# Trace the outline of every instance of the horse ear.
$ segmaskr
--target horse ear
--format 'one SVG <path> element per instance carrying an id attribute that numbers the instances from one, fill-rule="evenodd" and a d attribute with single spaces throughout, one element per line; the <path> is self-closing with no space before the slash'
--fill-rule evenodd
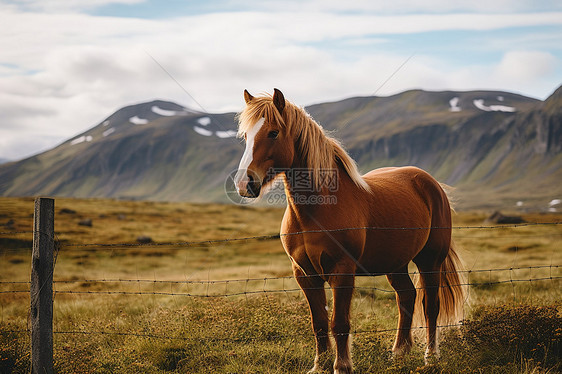
<path id="1" fill-rule="evenodd" d="M 274 88 L 273 102 L 280 114 L 282 114 L 285 107 L 285 99 L 282 92 L 276 88 Z"/>
<path id="2" fill-rule="evenodd" d="M 252 100 L 254 98 L 245 88 L 244 93 L 244 97 L 246 104 L 249 104 Z"/>

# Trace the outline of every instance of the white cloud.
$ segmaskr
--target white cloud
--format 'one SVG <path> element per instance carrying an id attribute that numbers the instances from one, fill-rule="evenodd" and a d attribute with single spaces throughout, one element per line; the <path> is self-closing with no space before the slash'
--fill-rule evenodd
<path id="1" fill-rule="evenodd" d="M 526 12 L 541 10 L 562 10 L 562 5 L 550 0 L 503 0 L 462 2 L 446 0 L 427 0 L 423 1 L 411 0 L 378 1 L 366 0 L 356 0 L 347 2 L 339 0 L 311 0 L 307 1 L 297 0 L 271 1 L 250 1 L 246 0 L 239 2 L 243 5 L 262 8 L 277 11 L 312 11 L 320 9 L 337 12 L 369 12 L 379 14 L 395 14 L 424 13 L 475 12 L 485 13 Z"/>
<path id="2" fill-rule="evenodd" d="M 134 4 L 143 2 L 145 0 L 82 0 L 78 1 L 74 0 L 18 0 L 18 2 L 12 5 L 22 10 L 32 11 L 55 12 L 75 12 L 98 8 L 105 5 L 118 3 L 123 4 Z"/>
<path id="3" fill-rule="evenodd" d="M 281 11 L 290 12 L 312 12 L 321 9 L 325 12 L 346 12 L 379 14 L 438 13 L 463 12 L 494 13 L 543 11 L 562 10 L 562 5 L 550 0 L 496 0 L 492 2 L 475 1 L 477 2 L 456 2 L 448 0 L 426 0 L 422 2 L 413 0 L 376 1 L 368 0 L 355 0 L 351 2 L 346 2 L 339 0 L 288 0 L 272 1 L 250 0 L 230 0 L 224 1 L 209 2 L 205 7 L 215 12 L 226 6 L 237 11 L 255 10 L 277 12 Z M 129 4 L 146 3 L 146 0 L 19 0 L 8 5 L 13 8 L 24 10 L 51 12 L 80 12 L 95 9 L 105 5 L 114 4 Z M 162 3 L 157 6 L 171 6 L 168 4 Z"/>
<path id="4" fill-rule="evenodd" d="M 504 55 L 496 70 L 500 79 L 505 80 L 512 80 L 519 84 L 523 85 L 543 79 L 547 77 L 560 65 L 555 56 L 547 52 L 537 51 L 510 51 Z"/>
<path id="5" fill-rule="evenodd" d="M 562 13 L 502 14 L 451 14 L 375 16 L 363 13 L 340 14 L 309 9 L 311 2 L 306 3 L 302 11 L 214 13 L 160 20 L 88 16 L 77 11 L 70 0 L 26 1 L 26 13 L 7 6 L 0 14 L 0 88 L 0 111 L 4 114 L 0 126 L 0 157 L 18 157 L 43 149 L 43 143 L 32 139 L 36 136 L 60 141 L 77 134 L 100 122 L 113 111 L 126 104 L 162 98 L 196 109 L 212 111 L 238 110 L 243 106 L 242 91 L 245 87 L 257 94 L 277 87 L 283 89 L 289 99 L 299 104 L 307 104 L 357 95 L 371 95 L 402 64 L 412 51 L 403 52 L 384 42 L 387 35 L 447 30 L 479 30 L 532 25 L 562 25 Z M 483 63 L 477 66 L 454 66 L 421 50 L 379 91 L 378 95 L 391 94 L 413 88 L 438 89 L 503 88 L 523 89 L 516 84 L 527 84 L 535 90 L 553 91 L 557 82 L 534 84 L 533 79 L 551 78 L 556 70 L 560 71 L 560 62 L 552 53 L 541 51 L 509 51 L 509 45 L 508 50 L 496 66 Z M 543 39 L 542 49 L 559 48 L 561 38 Z M 347 39 L 341 52 L 327 49 L 322 46 Z M 114 1 L 99 0 L 80 5 L 82 9 Z M 169 77 L 168 72 L 195 98 L 196 103 Z M 339 9 L 341 2 L 329 2 L 324 9 Z M 360 48 L 347 55 L 345 47 Z M 31 11 L 39 7 L 46 9 L 43 13 Z M 77 12 L 61 14 L 58 9 Z M 369 8 L 370 1 L 358 5 Z M 376 50 L 368 49 L 375 43 Z"/>

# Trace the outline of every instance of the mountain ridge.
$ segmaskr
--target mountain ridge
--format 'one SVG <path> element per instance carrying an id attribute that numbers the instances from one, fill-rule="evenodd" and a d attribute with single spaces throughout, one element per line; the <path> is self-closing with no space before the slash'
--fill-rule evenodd
<path id="1" fill-rule="evenodd" d="M 334 102 L 311 105 L 305 109 L 328 131 L 342 141 L 363 172 L 382 166 L 416 165 L 426 169 L 442 182 L 457 186 L 466 207 L 486 207 L 494 205 L 513 205 L 515 201 L 525 200 L 538 209 L 545 199 L 562 197 L 562 191 L 558 182 L 562 177 L 562 86 L 544 101 L 502 91 L 431 91 L 413 90 L 386 97 L 356 97 Z M 192 111 L 172 102 L 155 100 L 120 108 L 97 125 L 45 152 L 17 162 L 0 165 L 0 196 L 38 195 L 126 198 L 130 199 L 210 201 L 227 202 L 223 184 L 230 172 L 236 168 L 244 148 L 236 137 L 235 113 L 214 114 Z"/>

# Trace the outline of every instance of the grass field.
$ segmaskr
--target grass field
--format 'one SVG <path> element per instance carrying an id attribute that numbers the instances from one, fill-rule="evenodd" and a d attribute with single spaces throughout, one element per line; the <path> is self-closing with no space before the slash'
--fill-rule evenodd
<path id="1" fill-rule="evenodd" d="M 312 367 L 314 345 L 306 302 L 291 276 L 291 267 L 278 238 L 262 238 L 227 242 L 220 239 L 277 235 L 283 212 L 281 208 L 101 200 L 56 199 L 55 229 L 60 246 L 55 267 L 54 341 L 55 369 L 62 373 L 301 373 Z M 356 373 L 457 373 L 552 373 L 561 371 L 562 325 L 560 315 L 562 295 L 562 225 L 535 225 L 515 227 L 496 227 L 483 223 L 489 212 L 460 212 L 454 218 L 454 236 L 465 262 L 470 296 L 465 306 L 466 323 L 460 328 L 443 331 L 442 358 L 439 363 L 424 367 L 421 333 L 413 353 L 401 360 L 393 360 L 390 355 L 397 315 L 394 295 L 384 277 L 358 277 L 352 313 L 353 353 Z M 0 372 L 29 372 L 29 337 L 27 331 L 29 300 L 30 258 L 33 200 L 21 198 L 0 198 Z M 527 222 L 562 222 L 561 214 L 525 214 Z M 139 236 L 150 236 L 154 243 L 138 245 Z M 78 225 L 84 219 L 91 219 L 92 226 Z"/>

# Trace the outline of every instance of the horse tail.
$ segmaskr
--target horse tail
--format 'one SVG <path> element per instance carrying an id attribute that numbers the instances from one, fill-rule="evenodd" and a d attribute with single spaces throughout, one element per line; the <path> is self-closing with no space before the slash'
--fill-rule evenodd
<path id="1" fill-rule="evenodd" d="M 466 283 L 464 279 L 464 268 L 456 250 L 452 240 L 451 245 L 447 257 L 440 267 L 441 274 L 439 298 L 440 302 L 440 311 L 438 321 L 438 325 L 447 325 L 458 324 L 463 317 L 463 308 L 465 300 Z"/>
<path id="2" fill-rule="evenodd" d="M 455 187 L 453 187 L 444 183 L 439 182 L 440 188 L 444 191 L 446 196 L 449 203 L 450 209 L 453 214 L 455 211 L 455 206 L 457 202 L 456 196 L 454 195 L 455 189 Z"/>
<path id="3" fill-rule="evenodd" d="M 463 308 L 466 300 L 466 287 L 464 267 L 455 247 L 454 243 L 451 239 L 451 244 L 447 255 L 439 270 L 441 274 L 439 286 L 439 313 L 437 322 L 438 326 L 449 326 L 458 325 L 460 321 L 464 318 Z M 422 277 L 418 276 L 416 282 L 416 288 L 417 292 L 415 309 L 414 314 L 414 327 L 426 327 L 424 306 L 425 288 Z"/>

